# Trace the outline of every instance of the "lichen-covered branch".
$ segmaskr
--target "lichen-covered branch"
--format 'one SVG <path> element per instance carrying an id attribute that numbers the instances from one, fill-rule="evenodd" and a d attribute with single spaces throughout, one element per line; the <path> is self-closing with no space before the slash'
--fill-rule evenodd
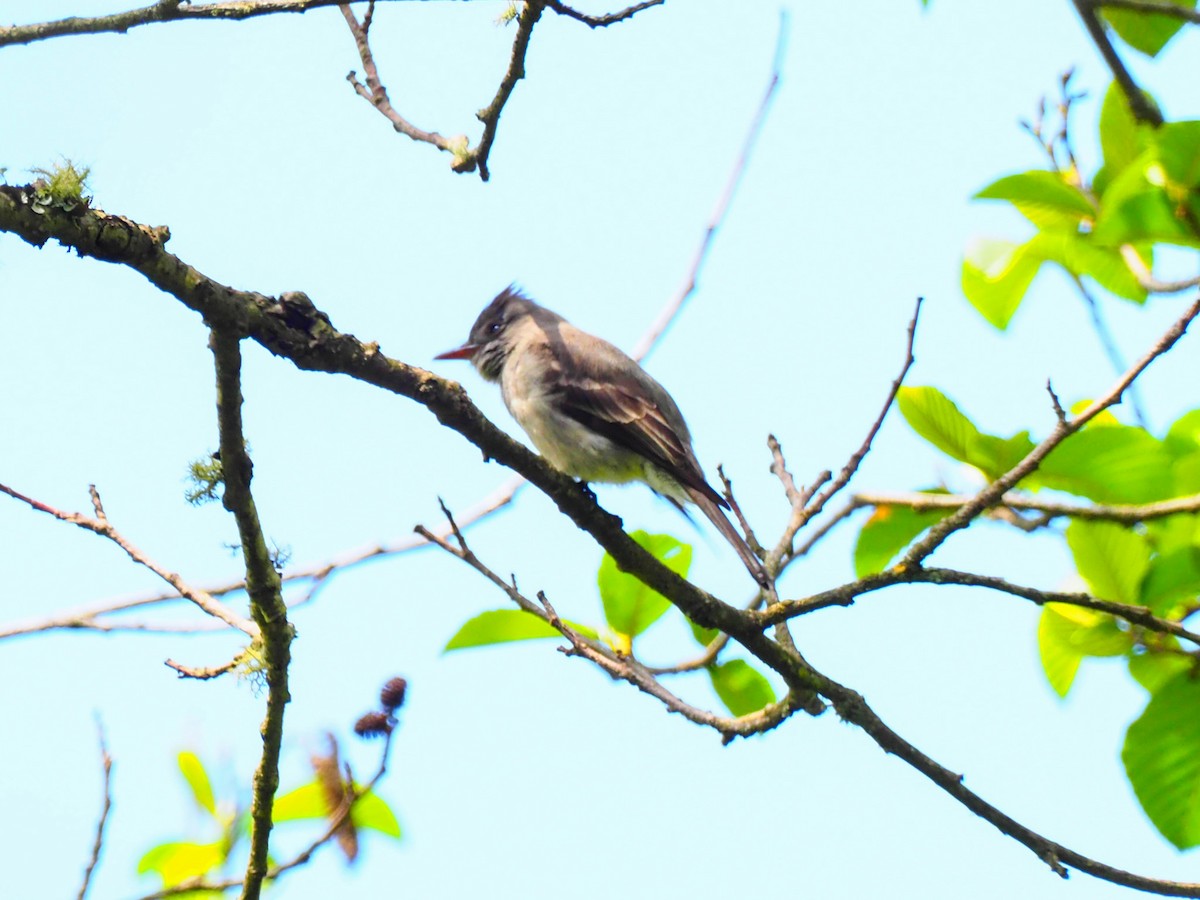
<path id="1" fill-rule="evenodd" d="M 210 344 L 214 356 L 217 388 L 217 413 L 224 480 L 223 505 L 235 518 L 240 538 L 252 615 L 261 630 L 262 673 L 267 685 L 267 707 L 262 729 L 263 751 L 253 781 L 250 851 L 242 893 L 243 900 L 257 900 L 269 868 L 268 848 L 272 822 L 271 811 L 279 780 L 278 762 L 282 744 L 284 712 L 289 699 L 288 678 L 290 647 L 294 634 L 281 593 L 280 580 L 261 527 L 250 488 L 251 463 L 245 448 L 241 414 L 241 333 L 219 308 L 206 317 L 211 327 Z"/>

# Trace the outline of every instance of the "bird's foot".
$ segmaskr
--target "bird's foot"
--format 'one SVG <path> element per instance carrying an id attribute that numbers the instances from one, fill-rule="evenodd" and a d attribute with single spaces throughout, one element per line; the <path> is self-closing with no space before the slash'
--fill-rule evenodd
<path id="1" fill-rule="evenodd" d="M 598 503 L 598 498 L 587 482 L 581 479 L 576 482 L 579 488 L 584 495 L 594 503 Z"/>

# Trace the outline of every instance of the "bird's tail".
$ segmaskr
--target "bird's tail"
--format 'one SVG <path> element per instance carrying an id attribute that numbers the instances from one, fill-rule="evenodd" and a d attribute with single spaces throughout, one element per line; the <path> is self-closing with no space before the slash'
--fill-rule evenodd
<path id="1" fill-rule="evenodd" d="M 684 486 L 690 500 L 695 503 L 706 516 L 733 547 L 756 582 L 763 587 L 770 586 L 766 571 L 761 562 L 749 547 L 741 535 L 723 512 L 716 502 L 698 490 L 689 486 Z"/>

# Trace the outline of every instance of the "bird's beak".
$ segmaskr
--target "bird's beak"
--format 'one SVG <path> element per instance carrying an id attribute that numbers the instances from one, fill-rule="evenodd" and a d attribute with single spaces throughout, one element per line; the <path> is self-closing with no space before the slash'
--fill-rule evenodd
<path id="1" fill-rule="evenodd" d="M 435 356 L 434 359 L 438 360 L 455 359 L 471 359 L 479 349 L 479 345 L 468 343 L 458 348 L 444 352 Z"/>

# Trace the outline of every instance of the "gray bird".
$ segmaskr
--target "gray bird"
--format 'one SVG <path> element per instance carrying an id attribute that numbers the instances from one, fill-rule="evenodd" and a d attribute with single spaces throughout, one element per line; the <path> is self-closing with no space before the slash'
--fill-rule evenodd
<path id="1" fill-rule="evenodd" d="M 722 511 L 729 505 L 706 481 L 691 444 L 691 436 L 681 412 L 667 391 L 634 360 L 611 344 L 576 328 L 552 311 L 543 308 L 511 286 L 500 293 L 479 315 L 464 346 L 438 355 L 436 359 L 469 359 L 486 380 L 500 383 L 505 405 L 544 457 L 558 470 L 586 482 L 623 483 L 639 480 L 680 507 L 694 503 L 730 543 L 757 582 L 766 587 L 768 580 L 762 564 Z"/>

